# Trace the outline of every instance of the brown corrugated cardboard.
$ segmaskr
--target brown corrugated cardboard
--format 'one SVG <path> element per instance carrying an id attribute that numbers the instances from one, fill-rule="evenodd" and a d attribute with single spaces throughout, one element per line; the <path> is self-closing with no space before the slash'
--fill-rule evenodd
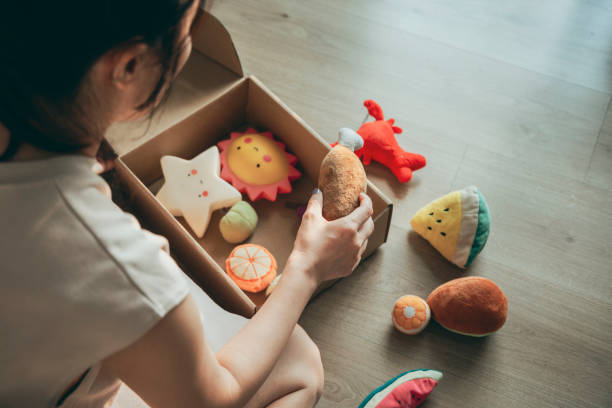
<path id="1" fill-rule="evenodd" d="M 136 149 L 121 157 L 117 167 L 117 173 L 125 188 L 130 194 L 133 208 L 145 226 L 169 238 L 172 254 L 185 270 L 215 301 L 228 310 L 248 316 L 265 300 L 263 293 L 246 296 L 227 276 L 224 270 L 224 262 L 234 246 L 222 240 L 218 227 L 223 211 L 216 211 L 203 238 L 198 240 L 180 217 L 175 218 L 155 199 L 154 194 L 163 183 L 160 162 L 162 155 L 172 155 L 189 159 L 229 136 L 229 132 L 252 126 L 260 130 L 271 130 L 299 160 L 298 167 L 304 175 L 293 184 L 293 193 L 280 195 L 276 202 L 261 200 L 252 203 L 259 217 L 259 225 L 249 241 L 263 245 L 275 255 L 281 272 L 291 251 L 298 227 L 296 206 L 307 202 L 317 179 L 320 163 L 330 148 L 326 142 L 254 77 L 242 77 L 242 69 L 230 37 L 224 27 L 212 16 L 204 15 L 193 35 L 194 49 L 187 66 L 179 76 L 161 117 L 150 126 L 149 133 L 156 135 Z M 391 218 L 392 204 L 369 182 L 368 193 L 373 200 L 375 230 L 369 241 L 365 257 L 386 241 Z M 112 133 L 121 133 L 123 138 L 143 134 L 143 127 L 123 127 L 113 128 Z"/>

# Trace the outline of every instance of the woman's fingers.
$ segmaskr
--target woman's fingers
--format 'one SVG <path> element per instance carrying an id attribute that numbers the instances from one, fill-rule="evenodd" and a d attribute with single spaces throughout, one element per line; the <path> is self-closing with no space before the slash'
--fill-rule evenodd
<path id="1" fill-rule="evenodd" d="M 364 253 L 367 247 L 368 241 L 368 239 L 366 239 L 363 244 L 360 250 L 358 255 L 360 260 Z"/>
<path id="2" fill-rule="evenodd" d="M 359 197 L 360 201 L 360 205 L 350 214 L 345 217 L 348 221 L 353 223 L 359 227 L 367 221 L 371 216 L 373 212 L 372 202 L 369 196 L 362 192 Z"/>
<path id="3" fill-rule="evenodd" d="M 310 212 L 318 215 L 322 215 L 322 205 L 323 199 L 322 192 L 317 188 L 315 188 L 306 208 L 305 214 Z"/>
<path id="4" fill-rule="evenodd" d="M 353 272 L 356 269 L 359 264 L 366 249 L 367 248 L 368 240 L 366 239 L 363 243 L 358 253 L 356 262 L 355 263 L 352 268 Z"/>
<path id="5" fill-rule="evenodd" d="M 355 230 L 353 230 L 355 243 L 360 248 L 358 252 L 358 258 L 360 258 L 364 251 L 367 244 L 367 240 L 374 230 L 374 224 L 371 217 L 372 213 L 372 204 L 370 199 L 366 194 L 362 193 L 359 198 L 361 202 L 359 207 L 346 217 L 348 221 L 354 225 Z M 356 265 L 359 261 L 358 259 Z"/>
<path id="6" fill-rule="evenodd" d="M 371 217 L 370 217 L 362 224 L 357 233 L 358 235 L 358 239 L 362 241 L 367 241 L 367 238 L 371 235 L 374 230 L 374 225 L 373 221 Z"/>

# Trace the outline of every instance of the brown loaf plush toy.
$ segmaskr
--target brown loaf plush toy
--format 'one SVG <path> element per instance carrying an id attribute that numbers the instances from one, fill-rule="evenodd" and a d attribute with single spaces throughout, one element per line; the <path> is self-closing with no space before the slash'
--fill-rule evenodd
<path id="1" fill-rule="evenodd" d="M 361 162 L 353 152 L 363 146 L 363 139 L 354 131 L 347 128 L 341 128 L 338 143 L 324 158 L 321 164 L 318 183 L 319 188 L 323 194 L 323 216 L 328 220 L 332 220 L 346 216 L 359 206 L 359 194 L 366 191 L 367 183 L 365 171 Z"/>
<path id="2" fill-rule="evenodd" d="M 436 288 L 426 299 L 434 318 L 438 323 L 447 329 L 460 334 L 478 337 L 485 336 L 495 332 L 503 326 L 506 320 L 508 311 L 508 301 L 504 293 L 495 283 L 488 279 L 480 277 L 465 277 L 452 280 Z"/>

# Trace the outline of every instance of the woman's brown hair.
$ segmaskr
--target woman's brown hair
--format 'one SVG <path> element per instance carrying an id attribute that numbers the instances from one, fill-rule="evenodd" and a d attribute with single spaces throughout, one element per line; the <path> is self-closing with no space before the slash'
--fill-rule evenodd
<path id="1" fill-rule="evenodd" d="M 7 160 L 25 142 L 45 150 L 57 152 L 73 152 L 101 141 L 103 130 L 87 113 L 95 108 L 95 98 L 86 92 L 88 71 L 103 54 L 123 44 L 141 42 L 149 45 L 156 54 L 161 68 L 161 75 L 151 94 L 138 109 L 145 110 L 155 103 L 176 71 L 177 59 L 180 49 L 178 27 L 186 11 L 196 0 L 99 0 L 95 1 L 73 0 L 52 1 L 44 0 L 9 0 L 0 4 L 0 122 L 6 126 L 11 134 L 9 145 L 0 160 Z"/>

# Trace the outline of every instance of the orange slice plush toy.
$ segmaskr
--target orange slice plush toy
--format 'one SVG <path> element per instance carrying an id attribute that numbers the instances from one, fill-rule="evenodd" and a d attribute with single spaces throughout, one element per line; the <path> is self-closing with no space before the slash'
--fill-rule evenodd
<path id="1" fill-rule="evenodd" d="M 243 290 L 254 293 L 262 291 L 273 281 L 277 274 L 277 264 L 275 259 L 271 253 L 263 247 L 255 244 L 244 244 L 234 248 L 226 261 L 226 270 L 231 279 Z"/>

